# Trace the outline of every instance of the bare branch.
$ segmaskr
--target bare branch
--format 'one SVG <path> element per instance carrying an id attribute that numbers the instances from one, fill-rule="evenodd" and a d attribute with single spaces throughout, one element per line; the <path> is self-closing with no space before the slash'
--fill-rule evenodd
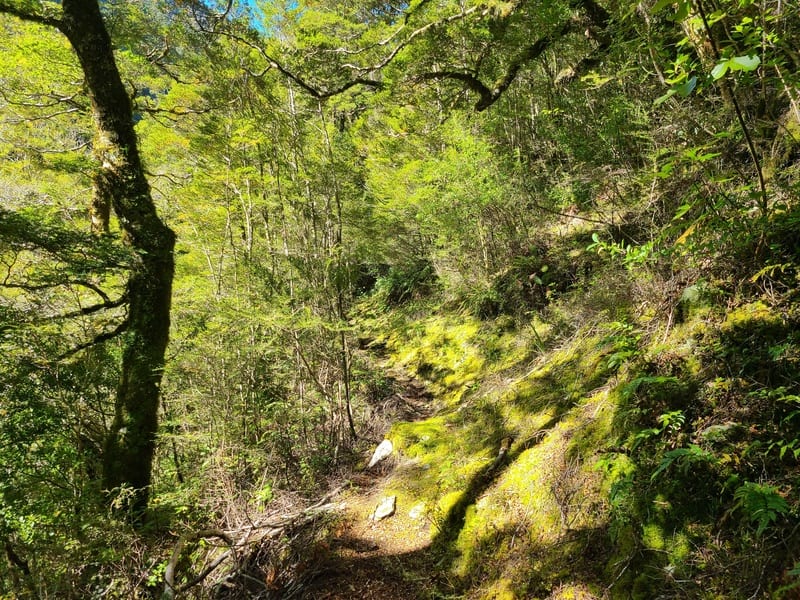
<path id="1" fill-rule="evenodd" d="M 12 289 L 20 289 L 30 292 L 37 292 L 51 289 L 62 286 L 75 285 L 85 287 L 97 293 L 103 300 L 107 304 L 112 302 L 107 294 L 100 288 L 91 282 L 84 280 L 75 280 L 57 281 L 38 284 L 14 283 L 9 282 L 12 265 L 9 265 L 8 273 L 4 281 L 0 283 L 0 287 Z"/>
<path id="2" fill-rule="evenodd" d="M 74 113 L 77 112 L 81 112 L 81 110 L 77 108 L 69 108 L 64 110 L 54 112 L 49 114 L 27 117 L 23 117 L 19 116 L 13 119 L 9 119 L 5 122 L 12 124 L 18 124 L 26 122 L 33 122 L 37 121 L 48 120 L 61 115 Z"/>
<path id="3" fill-rule="evenodd" d="M 112 330 L 104 332 L 96 336 L 91 340 L 80 344 L 57 357 L 56 361 L 62 361 L 81 351 L 115 338 L 122 334 L 129 327 L 129 321 L 126 319 L 115 328 Z"/>
<path id="4" fill-rule="evenodd" d="M 364 70 L 371 71 L 378 70 L 386 66 L 393 61 L 396 56 L 416 38 L 432 29 L 438 28 L 463 19 L 477 11 L 480 6 L 474 6 L 461 12 L 427 24 L 410 33 L 407 38 L 400 43 L 380 62 Z M 377 45 L 386 45 L 401 31 L 405 28 L 404 24 L 396 33 Z M 489 8 L 485 8 L 479 13 L 481 17 L 489 14 Z"/>
<path id="5" fill-rule="evenodd" d="M 331 499 L 342 491 L 347 484 L 333 489 L 312 505 L 292 514 L 274 514 L 256 522 L 250 522 L 247 526 L 231 530 L 208 529 L 186 534 L 180 537 L 174 548 L 164 574 L 164 587 L 161 598 L 168 599 L 176 598 L 176 593 L 182 593 L 199 584 L 234 554 L 233 549 L 256 545 L 266 539 L 275 539 L 285 535 L 287 530 L 305 526 L 317 519 L 322 514 L 338 510 L 340 505 L 330 503 Z M 177 566 L 186 544 L 197 540 L 210 538 L 216 537 L 225 541 L 231 548 L 212 561 L 203 571 L 187 583 L 177 587 L 175 581 Z"/>
<path id="6" fill-rule="evenodd" d="M 34 98 L 44 98 L 48 101 L 33 102 L 35 101 L 27 102 L 13 99 L 8 95 L 4 89 L 0 89 L 0 97 L 7 105 L 19 106 L 31 108 L 49 108 L 61 104 L 67 104 L 83 111 L 88 110 L 74 99 L 80 94 L 78 92 L 65 96 L 52 92 L 48 94 L 31 94 L 27 97 Z"/>
<path id="7" fill-rule="evenodd" d="M 160 114 L 158 115 L 172 115 L 178 117 L 194 114 L 204 114 L 209 112 L 209 108 L 176 107 L 171 109 L 167 109 L 155 107 L 142 106 L 137 104 L 134 109 L 152 115 Z"/>
<path id="8" fill-rule="evenodd" d="M 116 300 L 100 303 L 81 308 L 77 310 L 48 317 L 47 320 L 61 320 L 85 316 L 101 311 L 119 307 L 126 303 L 128 299 L 125 294 Z"/>
<path id="9" fill-rule="evenodd" d="M 202 24 L 196 19 L 202 31 L 226 36 L 257 51 L 268 64 L 297 85 L 304 91 L 316 99 L 323 100 L 338 95 L 358 85 L 379 89 L 383 88 L 383 82 L 366 77 L 357 77 L 337 87 L 326 90 L 315 86 L 299 75 L 288 68 L 280 61 L 266 51 L 262 46 L 231 31 L 214 31 L 203 28 Z M 416 38 L 433 29 L 464 19 L 473 14 L 477 13 L 482 16 L 489 14 L 490 8 L 475 6 L 460 12 L 427 24 L 413 31 L 383 58 L 373 65 L 361 66 L 347 63 L 341 66 L 357 73 L 369 73 L 378 71 L 393 61 L 399 53 Z M 388 45 L 407 29 L 410 17 L 429 1 L 423 0 L 415 8 L 408 11 L 404 19 L 404 23 L 387 38 L 368 47 L 353 52 L 343 48 L 337 49 L 334 53 L 360 54 L 374 48 Z M 250 73 L 255 76 L 263 76 L 266 71 L 259 73 Z"/>

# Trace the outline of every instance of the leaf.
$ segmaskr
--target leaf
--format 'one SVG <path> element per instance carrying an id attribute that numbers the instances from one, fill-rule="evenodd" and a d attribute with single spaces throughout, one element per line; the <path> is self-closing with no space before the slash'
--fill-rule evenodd
<path id="1" fill-rule="evenodd" d="M 718 80 L 726 74 L 728 70 L 735 71 L 743 71 L 748 72 L 757 69 L 761 62 L 760 56 L 756 55 L 751 56 L 745 55 L 743 56 L 736 56 L 718 63 L 711 71 L 711 75 L 714 80 Z"/>
<path id="2" fill-rule="evenodd" d="M 658 106 L 674 95 L 676 94 L 676 90 L 673 88 L 669 90 L 665 94 L 657 98 L 654 102 L 654 106 Z"/>
<path id="3" fill-rule="evenodd" d="M 751 56 L 738 56 L 731 58 L 728 62 L 731 70 L 750 71 L 757 69 L 761 62 L 760 56 L 756 55 Z"/>
<path id="4" fill-rule="evenodd" d="M 684 98 L 689 96 L 696 87 L 698 80 L 696 76 L 692 76 L 690 79 L 679 85 L 673 85 L 666 93 L 655 100 L 653 105 L 658 106 L 674 95 L 677 94 Z"/>
<path id="5" fill-rule="evenodd" d="M 759 484 L 751 482 L 746 482 L 734 492 L 734 497 L 737 501 L 734 510 L 742 510 L 751 521 L 757 525 L 756 535 L 761 535 L 771 523 L 775 522 L 780 516 L 789 512 L 788 502 L 780 494 L 778 488 L 767 484 Z"/>
<path id="6" fill-rule="evenodd" d="M 696 88 L 697 82 L 697 77 L 693 75 L 690 79 L 683 84 L 675 88 L 676 93 L 683 97 L 687 97 Z"/>
<path id="7" fill-rule="evenodd" d="M 686 202 L 680 206 L 677 210 L 675 216 L 674 214 L 673 220 L 677 220 L 684 216 L 688 212 L 692 209 L 694 205 L 690 202 Z"/>
<path id="8" fill-rule="evenodd" d="M 675 13 L 670 19 L 676 22 L 684 20 L 688 16 L 690 9 L 690 0 L 658 0 L 651 10 L 651 14 L 655 14 L 668 6 L 676 5 Z"/>
<path id="9" fill-rule="evenodd" d="M 690 0 L 683 0 L 680 2 L 678 2 L 677 10 L 672 20 L 675 22 L 679 22 L 685 20 L 689 16 L 690 10 Z"/>
<path id="10" fill-rule="evenodd" d="M 674 4 L 674 0 L 658 0 L 651 10 L 653 14 L 661 10 L 667 6 Z"/>
<path id="11" fill-rule="evenodd" d="M 691 465 L 703 462 L 714 463 L 718 461 L 715 456 L 694 444 L 690 444 L 688 447 L 675 449 L 666 453 L 658 467 L 651 476 L 651 481 L 656 479 L 656 477 L 670 467 L 673 463 L 678 462 L 682 473 L 686 475 Z"/>
<path id="12" fill-rule="evenodd" d="M 718 80 L 726 74 L 729 68 L 728 61 L 724 61 L 716 65 L 712 70 L 711 75 L 714 80 Z"/>

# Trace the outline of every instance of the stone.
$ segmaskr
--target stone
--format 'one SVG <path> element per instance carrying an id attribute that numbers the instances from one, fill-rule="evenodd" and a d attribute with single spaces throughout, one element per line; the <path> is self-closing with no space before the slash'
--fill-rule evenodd
<path id="1" fill-rule="evenodd" d="M 418 520 L 423 518 L 426 513 L 426 506 L 424 502 L 418 502 L 409 512 L 409 517 L 414 520 Z"/>
<path id="2" fill-rule="evenodd" d="M 391 441 L 385 438 L 377 447 L 374 452 L 372 457 L 367 467 L 368 469 L 372 467 L 392 454 L 393 449 L 393 445 Z"/>
<path id="3" fill-rule="evenodd" d="M 393 515 L 396 509 L 396 497 L 395 495 L 389 496 L 383 499 L 376 508 L 372 516 L 372 520 L 377 522 Z"/>

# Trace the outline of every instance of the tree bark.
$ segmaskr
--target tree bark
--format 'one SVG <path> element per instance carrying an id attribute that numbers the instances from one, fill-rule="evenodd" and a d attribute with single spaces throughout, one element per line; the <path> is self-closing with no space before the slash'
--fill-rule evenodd
<path id="1" fill-rule="evenodd" d="M 131 102 L 116 65 L 111 40 L 102 17 L 98 0 L 62 0 L 60 16 L 56 7 L 31 7 L 8 0 L 0 0 L 0 11 L 31 21 L 57 28 L 68 38 L 84 72 L 86 88 L 91 101 L 95 128 L 93 149 L 98 165 L 93 181 L 94 187 L 91 209 L 94 230 L 100 234 L 107 230 L 108 207 L 113 208 L 126 240 L 136 252 L 138 258 L 130 271 L 127 285 L 128 311 L 120 377 L 115 400 L 115 416 L 105 446 L 103 460 L 103 485 L 110 490 L 125 488 L 131 490 L 126 507 L 138 521 L 148 503 L 158 418 L 159 392 L 169 331 L 172 284 L 174 272 L 174 233 L 158 217 L 138 150 Z"/>
<path id="2" fill-rule="evenodd" d="M 138 516 L 147 506 L 155 446 L 160 386 L 169 331 L 172 282 L 174 273 L 174 234 L 158 217 L 138 151 L 131 102 L 116 65 L 110 38 L 104 23 L 97 0 L 62 0 L 63 15 L 58 26 L 73 46 L 82 67 L 92 105 L 96 131 L 93 150 L 100 166 L 94 177 L 94 202 L 112 206 L 127 240 L 137 252 L 138 259 L 129 276 L 127 291 L 129 302 L 128 326 L 125 336 L 120 378 L 115 405 L 115 416 L 104 450 L 103 485 L 111 490 L 125 486 L 133 491 L 129 507 Z"/>

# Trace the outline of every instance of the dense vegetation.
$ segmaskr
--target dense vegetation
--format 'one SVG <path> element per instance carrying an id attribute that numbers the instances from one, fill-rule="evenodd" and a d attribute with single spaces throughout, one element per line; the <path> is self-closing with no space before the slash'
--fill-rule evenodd
<path id="1" fill-rule="evenodd" d="M 212 569 L 216 541 L 266 514 L 301 511 L 358 471 L 383 435 L 395 444 L 398 466 L 386 483 L 404 507 L 421 505 L 433 542 L 402 563 L 420 598 L 793 598 L 800 589 L 800 309 L 800 8 L 795 0 L 561 0 L 411 1 L 203 2 L 199 0 L 0 0 L 0 544 L 0 598 L 138 598 L 179 597 L 300 597 L 336 530 L 335 517 L 302 520 L 304 528 L 237 549 L 229 577 Z M 394 405 L 401 371 L 427 383 L 434 412 L 411 419 Z"/>

